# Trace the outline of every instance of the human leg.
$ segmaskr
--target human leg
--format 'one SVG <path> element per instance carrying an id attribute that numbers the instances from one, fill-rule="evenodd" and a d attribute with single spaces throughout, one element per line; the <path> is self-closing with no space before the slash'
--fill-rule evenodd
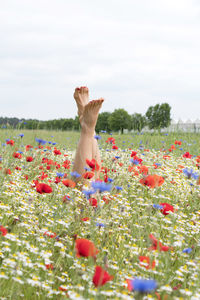
<path id="1" fill-rule="evenodd" d="M 100 166 L 101 162 L 99 150 L 97 142 L 95 138 L 94 138 L 96 122 L 97 122 L 99 111 L 101 107 L 104 100 L 102 98 L 88 102 L 89 100 L 89 92 L 86 87 L 76 88 L 74 95 L 77 105 L 78 109 L 78 113 L 81 126 L 81 133 L 79 142 L 77 148 L 74 163 L 73 171 L 75 171 L 82 175 L 85 171 L 86 159 L 90 160 L 95 159 L 97 164 Z M 100 177 L 98 171 L 95 175 L 96 178 Z"/>

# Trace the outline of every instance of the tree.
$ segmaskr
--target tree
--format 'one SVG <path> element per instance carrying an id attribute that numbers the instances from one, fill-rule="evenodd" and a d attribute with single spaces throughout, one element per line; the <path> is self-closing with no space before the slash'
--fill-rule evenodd
<path id="1" fill-rule="evenodd" d="M 62 128 L 64 130 L 72 130 L 74 126 L 74 119 L 70 118 L 69 119 L 65 119 L 63 123 Z"/>
<path id="2" fill-rule="evenodd" d="M 111 131 L 110 125 L 109 122 L 109 118 L 111 114 L 112 113 L 107 112 L 103 112 L 99 114 L 95 130 L 97 131 L 95 132 L 101 132 L 99 131 L 104 130 L 108 132 Z"/>
<path id="3" fill-rule="evenodd" d="M 130 129 L 131 127 L 131 117 L 128 113 L 128 112 L 123 109 L 117 109 L 110 115 L 109 120 L 109 124 L 111 129 L 115 131 L 116 131 L 120 130 L 123 135 L 124 128 L 125 129 Z"/>
<path id="4" fill-rule="evenodd" d="M 145 126 L 146 124 L 146 120 L 145 116 L 142 116 L 142 115 L 138 113 L 134 113 L 131 117 L 132 120 L 131 121 L 132 125 L 131 123 L 131 128 L 140 132 Z"/>
<path id="5" fill-rule="evenodd" d="M 74 130 L 80 130 L 80 125 L 79 118 L 77 115 L 74 119 L 73 131 Z"/>
<path id="6" fill-rule="evenodd" d="M 150 129 L 158 129 L 168 127 L 170 124 L 171 119 L 170 116 L 171 107 L 170 106 L 168 103 L 165 103 L 161 104 L 157 104 L 154 106 L 150 106 L 147 111 L 146 114 L 148 125 Z"/>

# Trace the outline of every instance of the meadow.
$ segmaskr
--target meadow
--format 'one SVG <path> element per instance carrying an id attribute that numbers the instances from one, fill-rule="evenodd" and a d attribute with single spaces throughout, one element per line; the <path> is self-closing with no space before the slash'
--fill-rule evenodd
<path id="1" fill-rule="evenodd" d="M 200 299 L 200 133 L 155 133 L 112 135 L 101 133 L 97 138 L 101 152 L 102 164 L 100 181 L 88 180 L 83 185 L 75 182 L 76 175 L 71 174 L 74 155 L 79 136 L 79 132 L 39 131 L 3 129 L 0 132 L 0 299 L 99 299 L 169 299 Z M 86 163 L 86 171 L 96 173 L 91 164 Z"/>

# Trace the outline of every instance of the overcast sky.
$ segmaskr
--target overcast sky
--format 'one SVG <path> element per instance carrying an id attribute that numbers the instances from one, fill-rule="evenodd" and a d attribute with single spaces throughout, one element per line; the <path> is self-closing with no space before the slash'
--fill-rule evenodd
<path id="1" fill-rule="evenodd" d="M 0 116 L 5 116 L 23 118 L 36 118 L 42 120 L 57 118 L 67 118 L 76 116 L 76 107 L 73 98 L 73 91 L 76 86 L 88 85 L 91 99 L 102 97 L 106 98 L 101 111 L 113 111 L 117 108 L 124 108 L 131 114 L 136 112 L 144 114 L 150 106 L 159 103 L 168 102 L 172 108 L 172 117 L 177 120 L 181 118 L 183 120 L 200 118 L 200 0 L 194 0 L 27 0 L 0 0 Z"/>

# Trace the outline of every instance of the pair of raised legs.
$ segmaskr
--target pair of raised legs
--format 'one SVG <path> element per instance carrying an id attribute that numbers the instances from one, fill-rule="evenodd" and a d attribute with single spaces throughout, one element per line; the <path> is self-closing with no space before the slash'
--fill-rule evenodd
<path id="1" fill-rule="evenodd" d="M 89 101 L 89 91 L 87 87 L 81 87 L 75 89 L 74 96 L 78 109 L 79 121 L 80 121 L 81 129 L 80 139 L 77 148 L 74 162 L 73 171 L 77 172 L 82 176 L 85 171 L 86 163 L 86 159 L 90 160 L 95 159 L 98 165 L 100 166 L 101 162 L 99 150 L 98 146 L 97 141 L 94 137 L 95 133 L 95 128 L 98 117 L 99 111 L 101 107 L 104 100 L 103 98 L 96 100 Z M 97 179 L 100 175 L 96 172 L 95 176 Z"/>

